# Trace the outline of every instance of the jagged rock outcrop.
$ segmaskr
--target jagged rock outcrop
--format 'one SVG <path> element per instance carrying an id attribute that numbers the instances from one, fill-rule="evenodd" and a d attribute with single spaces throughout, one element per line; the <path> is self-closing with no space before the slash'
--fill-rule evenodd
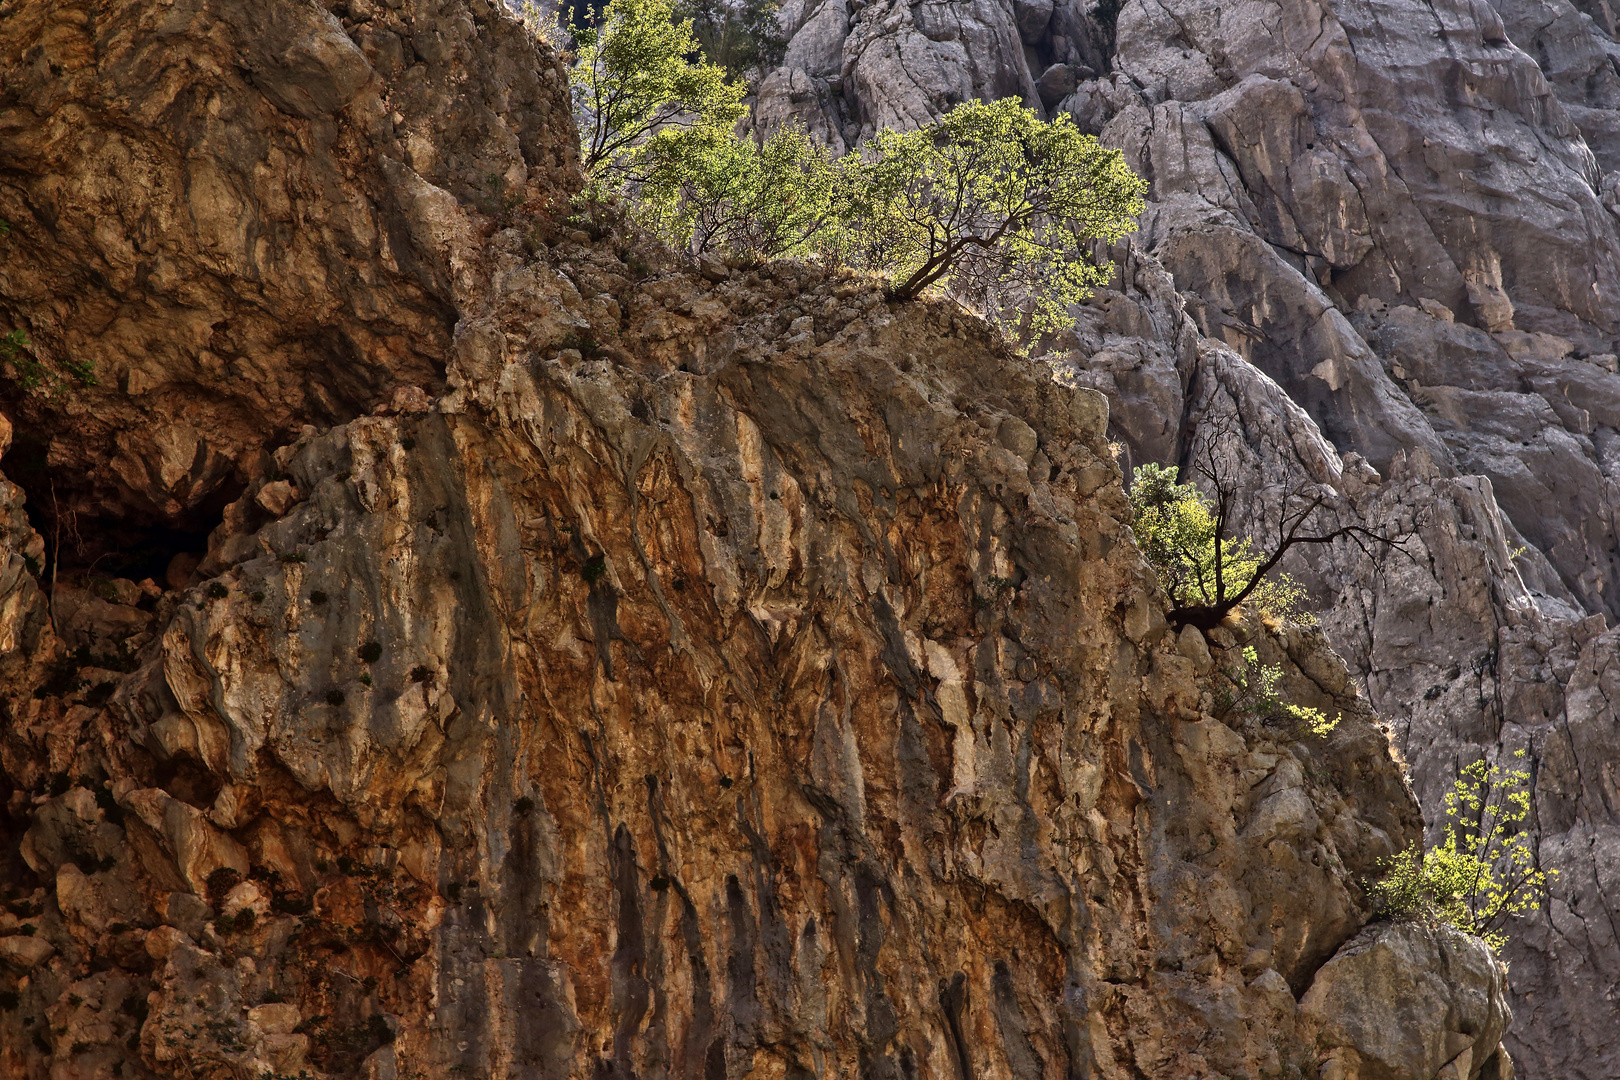
<path id="1" fill-rule="evenodd" d="M 1524 1022 L 1508 1033 L 1525 1076 L 1612 1077 L 1620 1068 L 1610 991 L 1620 958 L 1603 897 L 1620 825 L 1603 781 L 1614 759 L 1600 685 L 1620 585 L 1620 375 L 1620 279 L 1620 95 L 1613 5 L 1568 2 L 1244 4 L 1128 0 L 1119 7 L 1056 3 L 1046 22 L 1022 6 L 976 13 L 987 41 L 1020 32 L 1026 54 L 995 53 L 1038 86 L 1077 77 L 1067 97 L 1017 92 L 1117 144 L 1152 185 L 1142 231 L 1114 258 L 1124 269 L 1116 288 L 1102 292 L 1052 358 L 1065 379 L 1109 394 L 1115 436 L 1133 461 L 1188 461 L 1212 415 L 1241 442 L 1223 451 L 1250 483 L 1251 529 L 1289 484 L 1327 484 L 1344 492 L 1337 512 L 1423 526 L 1418 562 L 1381 573 L 1353 552 L 1315 553 L 1289 567 L 1317 589 L 1331 639 L 1399 730 L 1431 823 L 1457 766 L 1479 757 L 1527 749 L 1537 777 L 1540 859 L 1561 870 L 1550 907 L 1515 935 L 1510 992 Z M 896 117 L 936 113 L 968 93 L 986 94 L 983 62 L 934 77 L 920 58 L 873 97 L 846 76 L 878 48 L 873 26 L 903 43 L 924 20 L 879 3 L 833 19 L 830 4 L 786 8 L 794 43 L 782 70 L 762 84 L 760 119 L 768 126 L 790 115 L 851 140 L 871 107 Z"/>
<path id="2" fill-rule="evenodd" d="M 333 14 L 322 7 L 212 0 L 179 8 L 134 4 L 16 5 L 6 10 L 0 53 L 0 218 L 11 227 L 0 243 L 0 290 L 9 326 L 27 333 L 52 395 L 3 394 L 17 432 L 7 471 L 26 486 L 55 484 L 59 512 L 100 521 L 89 541 L 118 547 L 117 523 L 132 519 L 205 532 L 261 464 L 256 454 L 310 424 L 348 420 L 397 383 L 437 385 L 455 320 L 455 277 L 468 271 L 444 258 L 456 198 L 496 211 L 562 191 L 574 160 L 559 64 L 536 65 L 530 38 L 487 5 L 447 3 L 409 9 L 361 2 Z"/>
<path id="3" fill-rule="evenodd" d="M 0 766 L 12 785 L 4 818 L 0 1072 L 33 1078 L 119 1075 L 550 1076 L 1268 1076 L 1328 1069 L 1417 1080 L 1436 1046 L 1459 1077 L 1506 1075 L 1497 971 L 1466 944 L 1400 927 L 1367 930 L 1366 877 L 1421 832 L 1416 805 L 1376 718 L 1319 632 L 1254 624 L 1169 634 L 1152 574 L 1132 543 L 1105 397 L 1010 353 L 981 322 L 941 304 L 890 305 L 872 281 L 794 264 L 702 276 L 601 221 L 558 222 L 573 153 L 556 60 L 483 2 L 323 8 L 270 0 L 258 36 L 235 8 L 6 9 L 0 205 L 12 223 L 0 308 L 52 369 L 89 357 L 103 382 L 6 391 L 31 471 L 7 489 L 0 605 Z M 1172 371 L 1206 353 L 1161 269 L 1132 254 L 1134 287 L 1100 306 L 1151 343 L 1118 361 L 1111 378 L 1184 395 Z M 252 247 L 252 272 L 214 252 L 195 212 L 159 213 L 204 174 L 236 194 L 249 238 L 336 221 L 333 234 Z M 1281 671 L 1285 694 L 1340 718 L 1325 739 L 1235 707 L 1221 678 L 1248 646 Z M 1393 1063 L 1367 994 L 1392 952 L 1457 1006 L 1403 1011 L 1399 1031 L 1424 1050 Z M 281 391 L 213 380 L 187 327 L 222 310 Z M 117 569 L 145 565 L 72 533 L 80 518 L 180 553 L 145 581 Z M 101 217 L 112 144 L 142 147 L 150 164 Z M 115 377 L 114 340 L 139 341 L 165 392 Z M 120 279 L 102 250 L 148 219 L 166 221 Z M 172 477 L 174 426 L 196 400 L 191 472 Z M 110 324 L 43 302 L 57 291 L 122 311 Z M 382 327 L 406 341 L 374 353 L 298 343 L 372 340 Z M 1051 49 L 1035 6 L 1019 17 L 1020 41 Z M 515 199 L 488 201 L 478 173 L 492 162 Z M 319 177 L 297 202 L 274 197 L 286 176 Z M 206 541 L 187 536 L 211 501 L 224 505 Z"/>

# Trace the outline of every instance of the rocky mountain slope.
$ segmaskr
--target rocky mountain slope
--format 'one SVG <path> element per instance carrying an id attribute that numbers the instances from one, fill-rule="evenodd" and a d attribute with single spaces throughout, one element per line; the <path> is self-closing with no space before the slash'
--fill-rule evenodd
<path id="1" fill-rule="evenodd" d="M 1364 880 L 1421 832 L 1418 808 L 1366 698 L 1320 633 L 1256 624 L 1170 634 L 1152 575 L 1131 541 L 1106 396 L 1011 353 L 979 322 L 943 304 L 890 305 L 873 282 L 796 265 L 700 273 L 605 221 L 568 219 L 575 146 L 557 59 L 484 0 L 55 5 L 25 0 L 0 15 L 0 320 L 27 332 L 38 385 L 1 388 L 0 772 L 9 787 L 0 829 L 0 1072 L 8 1076 L 782 1077 L 1508 1077 L 1506 983 L 1481 942 L 1445 930 L 1370 924 Z M 1163 269 L 1128 251 L 1128 281 L 1096 310 L 1135 326 L 1145 365 L 1203 364 L 1198 400 L 1282 401 L 1274 383 L 1200 337 Z M 1286 695 L 1341 717 L 1318 739 L 1233 704 L 1221 676 L 1249 646 L 1281 671 Z M 1267 429 L 1348 493 L 1360 482 L 1296 408 Z M 1125 427 L 1144 400 L 1111 387 Z M 1461 484 L 1413 465 L 1408 484 Z"/>
<path id="2" fill-rule="evenodd" d="M 1534 765 L 1540 862 L 1561 871 L 1550 907 L 1519 932 L 1508 954 L 1517 1023 L 1508 1038 L 1524 1076 L 1598 1078 L 1620 1074 L 1613 990 L 1620 968 L 1612 901 L 1620 859 L 1614 697 L 1620 506 L 1620 230 L 1620 46 L 1611 7 L 1565 0 L 1313 3 L 1140 0 L 1094 7 L 1079 3 L 807 3 L 787 8 L 794 33 L 783 68 L 762 84 L 760 114 L 767 126 L 795 118 L 834 141 L 855 142 L 873 125 L 935 115 L 966 96 L 1016 93 L 1122 147 L 1153 190 L 1121 279 L 1052 358 L 1072 379 L 1110 396 L 1113 432 L 1136 461 L 1187 461 L 1216 430 L 1238 433 L 1219 448 L 1251 491 L 1253 529 L 1290 483 L 1350 481 L 1354 517 L 1421 524 L 1422 552 L 1382 568 L 1344 551 L 1294 562 L 1328 610 L 1325 627 L 1382 714 L 1394 722 L 1431 824 L 1459 765 L 1525 748 Z"/>

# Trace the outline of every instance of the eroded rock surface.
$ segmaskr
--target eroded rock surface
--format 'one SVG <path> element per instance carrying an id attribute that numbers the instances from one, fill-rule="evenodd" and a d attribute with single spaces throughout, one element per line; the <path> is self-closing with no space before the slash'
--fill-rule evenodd
<path id="1" fill-rule="evenodd" d="M 1125 153 L 1152 185 L 1142 231 L 1114 257 L 1122 276 L 1085 309 L 1051 354 L 1062 378 L 1106 392 L 1127 461 L 1189 462 L 1212 416 L 1241 443 L 1222 451 L 1249 480 L 1250 529 L 1260 529 L 1286 486 L 1321 483 L 1343 492 L 1336 513 L 1423 526 L 1419 564 L 1389 570 L 1346 552 L 1313 554 L 1290 567 L 1317 590 L 1330 636 L 1399 731 L 1431 824 L 1457 766 L 1525 748 L 1537 775 L 1540 859 L 1562 871 L 1551 907 L 1516 935 L 1510 992 L 1522 1022 L 1508 1032 L 1524 1076 L 1610 1077 L 1620 1070 L 1609 991 L 1620 957 L 1601 895 L 1619 830 L 1613 796 L 1598 796 L 1612 763 L 1607 702 L 1584 688 L 1600 681 L 1620 589 L 1620 380 L 1614 355 L 1620 351 L 1620 103 L 1613 5 L 1580 2 L 1206 3 L 1199 0 L 1130 0 L 1117 7 L 1057 2 L 1045 16 L 1026 4 L 973 15 L 972 32 L 989 42 L 1019 32 L 1023 56 L 1000 47 L 983 52 L 1012 67 L 1001 84 L 1051 115 L 1063 112 Z M 934 116 L 968 94 L 991 94 L 983 63 L 949 66 L 947 36 L 875 90 L 848 78 L 869 56 L 892 56 L 920 24 L 883 6 L 804 5 L 787 9 L 794 40 L 783 68 L 762 86 L 760 118 L 768 127 L 792 116 L 836 141 L 860 138 L 862 116 Z"/>
<path id="2" fill-rule="evenodd" d="M 603 226 L 559 231 L 546 199 L 568 192 L 571 148 L 555 60 L 485 5 L 318 8 L 271 2 L 255 39 L 232 9 L 6 10 L 5 136 L 28 152 L 0 184 L 21 254 L 6 266 L 7 317 L 26 320 L 41 359 L 58 365 L 69 337 L 111 375 L 98 325 L 41 300 L 76 273 L 88 284 L 56 305 L 114 295 L 176 389 L 168 398 L 125 379 L 9 393 L 37 465 L 83 467 L 47 512 L 36 473 L 8 489 L 0 609 L 7 902 L 0 918 L 0 1071 L 29 1078 L 120 1075 L 1013 1077 L 1306 1075 L 1335 1062 L 1367 1007 L 1306 1006 L 1322 973 L 1355 966 L 1369 874 L 1421 832 L 1418 809 L 1377 719 L 1320 632 L 1254 625 L 1169 634 L 1157 588 L 1131 537 L 1105 395 L 1012 354 L 977 320 L 941 304 L 890 305 L 871 281 L 794 265 L 702 275 Z M 310 245 L 339 268 L 311 308 L 303 261 L 260 261 L 255 286 L 202 259 L 193 215 L 153 240 L 196 288 L 186 319 L 220 308 L 267 344 L 285 395 L 196 375 L 158 259 L 119 284 L 79 240 L 91 219 L 62 210 L 58 250 L 40 240 L 42 190 L 91 202 L 99 165 L 63 188 L 71 134 L 98 148 L 108 127 L 162 159 L 127 204 L 152 207 L 184 169 L 215 169 L 225 187 L 326 170 L 322 192 L 239 220 L 378 222 L 372 246 Z M 1184 364 L 1218 362 L 1254 395 L 1277 385 L 1201 338 L 1160 265 L 1133 251 L 1128 280 L 1076 334 L 1128 334 L 1089 376 L 1185 407 Z M 1074 69 L 1021 82 L 1046 96 L 1106 62 L 1086 20 L 1031 6 L 893 13 L 920 35 L 873 63 L 944 63 L 974 40 Z M 94 513 L 149 539 L 211 500 L 222 506 L 209 536 L 142 581 L 59 555 L 63 522 Z M 1340 717 L 1321 739 L 1234 708 L 1219 680 L 1248 647 L 1281 669 L 1285 694 Z M 367 295 L 409 346 L 389 355 L 295 349 L 298 326 L 368 341 Z M 187 396 L 224 411 L 196 431 L 186 488 L 163 471 Z M 139 80 L 201 58 L 200 90 L 157 108 Z M 1182 438 L 1132 398 L 1128 458 Z M 1344 467 L 1302 411 L 1282 429 L 1339 475 Z M 1459 1001 L 1479 980 L 1439 969 L 1443 948 L 1409 963 Z M 210 116 L 212 142 L 177 148 L 171 116 Z M 489 162 L 526 204 L 490 201 L 478 182 Z M 1405 1025 L 1425 1046 L 1455 1031 L 1439 1013 Z M 1502 1055 L 1483 1026 L 1469 1080 Z M 112 65 L 52 84 L 41 73 L 72 63 Z M 997 92 L 1004 74 L 985 67 L 961 92 Z"/>

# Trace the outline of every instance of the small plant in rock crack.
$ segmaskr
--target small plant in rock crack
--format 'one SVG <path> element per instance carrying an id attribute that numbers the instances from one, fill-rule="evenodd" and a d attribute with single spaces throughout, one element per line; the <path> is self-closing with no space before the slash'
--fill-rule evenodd
<path id="1" fill-rule="evenodd" d="M 1327 736 L 1337 726 L 1339 717 L 1329 718 L 1322 710 L 1288 702 L 1277 693 L 1276 686 L 1282 675 L 1280 666 L 1260 664 L 1257 650 L 1252 646 L 1244 646 L 1242 665 L 1230 665 L 1221 671 L 1223 685 L 1218 695 L 1222 718 L 1235 713 L 1254 717 L 1266 723 L 1293 726 L 1297 735 Z"/>
<path id="2" fill-rule="evenodd" d="M 44 387 L 54 394 L 60 392 L 66 384 L 63 378 L 51 370 L 30 352 L 31 344 L 26 332 L 19 328 L 0 336 L 0 362 L 9 366 L 12 378 L 24 391 Z M 99 385 L 92 362 L 86 361 L 64 360 L 59 365 L 76 384 L 83 388 Z"/>
<path id="3" fill-rule="evenodd" d="M 1376 912 L 1391 918 L 1444 922 L 1481 938 L 1498 953 L 1507 943 L 1507 923 L 1541 907 L 1548 878 L 1558 876 L 1557 869 L 1541 870 L 1525 824 L 1531 811 L 1529 770 L 1492 764 L 1482 758 L 1461 769 L 1444 801 L 1446 822 L 1440 842 L 1426 851 L 1416 845 L 1384 862 L 1385 876 L 1369 888 Z M 1526 751 L 1520 749 L 1512 757 L 1523 760 Z"/>

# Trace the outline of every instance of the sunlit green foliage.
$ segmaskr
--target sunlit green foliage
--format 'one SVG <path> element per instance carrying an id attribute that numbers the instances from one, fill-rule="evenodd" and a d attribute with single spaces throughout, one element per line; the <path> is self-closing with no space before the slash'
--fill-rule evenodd
<path id="1" fill-rule="evenodd" d="M 1338 717 L 1329 718 L 1321 709 L 1287 702 L 1277 693 L 1276 686 L 1282 675 L 1280 666 L 1260 664 L 1257 651 L 1252 645 L 1243 649 L 1243 664 L 1230 666 L 1223 671 L 1223 715 L 1240 712 L 1267 722 L 1282 722 L 1292 727 L 1297 735 L 1327 736 L 1338 725 Z"/>
<path id="2" fill-rule="evenodd" d="M 1507 943 L 1507 921 L 1538 909 L 1545 893 L 1547 878 L 1558 874 L 1558 870 L 1539 870 L 1528 832 L 1521 827 L 1530 814 L 1529 771 L 1518 768 L 1504 768 L 1481 759 L 1464 768 L 1445 797 L 1446 823 L 1440 843 L 1424 852 L 1415 846 L 1387 861 L 1387 876 L 1371 888 L 1375 906 L 1381 913 L 1394 917 L 1442 921 L 1479 936 L 1498 951 Z M 1526 751 L 1520 750 L 1513 756 L 1522 760 Z"/>
<path id="3" fill-rule="evenodd" d="M 689 58 L 700 55 L 690 19 L 677 19 L 673 0 L 613 0 L 604 11 L 599 29 L 580 32 L 580 48 L 570 76 L 580 129 L 582 166 L 597 183 L 622 181 L 643 167 L 648 154 L 702 153 L 718 133 L 729 133 L 746 110 L 743 85 L 728 82 L 723 68 Z M 694 149 L 686 151 L 688 136 Z"/>
<path id="4" fill-rule="evenodd" d="M 1089 258 L 1093 240 L 1114 241 L 1135 229 L 1146 186 L 1125 164 L 1122 155 L 1081 132 L 1066 114 L 1046 123 L 1015 98 L 989 103 L 970 101 L 957 106 L 935 123 L 910 131 L 883 130 L 865 147 L 848 194 L 849 244 L 856 263 L 889 274 L 896 299 L 912 299 L 936 284 L 996 322 L 1015 322 L 1025 334 L 1052 330 L 1068 322 L 1067 305 L 1083 299 L 1109 275 Z"/>
<path id="5" fill-rule="evenodd" d="M 661 147 L 662 133 L 654 137 L 631 209 L 632 215 L 652 232 L 696 253 L 719 252 L 748 261 L 816 254 L 836 227 L 834 197 L 841 167 L 826 148 L 818 145 L 798 128 L 786 128 L 761 143 L 720 131 L 680 133 L 678 146 Z"/>
<path id="6" fill-rule="evenodd" d="M 1219 523 L 1211 500 L 1192 484 L 1178 483 L 1179 469 L 1150 463 L 1135 468 L 1129 496 L 1134 512 L 1133 528 L 1139 546 L 1157 573 L 1162 586 L 1176 608 L 1217 607 L 1248 587 L 1266 558 L 1248 538 L 1219 538 Z M 1315 616 L 1303 608 L 1305 590 L 1285 573 L 1261 579 L 1245 599 L 1263 616 L 1312 624 Z"/>
<path id="7" fill-rule="evenodd" d="M 1109 276 L 1091 257 L 1094 243 L 1116 240 L 1134 229 L 1145 187 L 1116 150 L 1107 150 L 1064 115 L 1047 123 L 1016 99 L 963 103 L 932 124 L 910 132 L 881 131 L 862 149 L 837 160 L 799 128 L 784 129 L 761 142 L 735 132 L 746 111 L 743 84 L 729 81 L 722 66 L 700 59 L 700 38 L 681 10 L 693 10 L 710 39 L 701 45 L 733 71 L 769 59 L 759 41 L 732 55 L 727 20 L 759 23 L 741 38 L 757 37 L 772 10 L 764 0 L 674 0 L 611 0 L 597 29 L 577 31 L 582 43 L 572 73 L 589 199 L 625 198 L 632 218 L 674 246 L 694 253 L 717 252 L 743 260 L 819 255 L 887 276 L 893 299 L 909 300 L 936 286 L 1019 336 L 1038 335 L 1066 324 L 1068 309 Z"/>

